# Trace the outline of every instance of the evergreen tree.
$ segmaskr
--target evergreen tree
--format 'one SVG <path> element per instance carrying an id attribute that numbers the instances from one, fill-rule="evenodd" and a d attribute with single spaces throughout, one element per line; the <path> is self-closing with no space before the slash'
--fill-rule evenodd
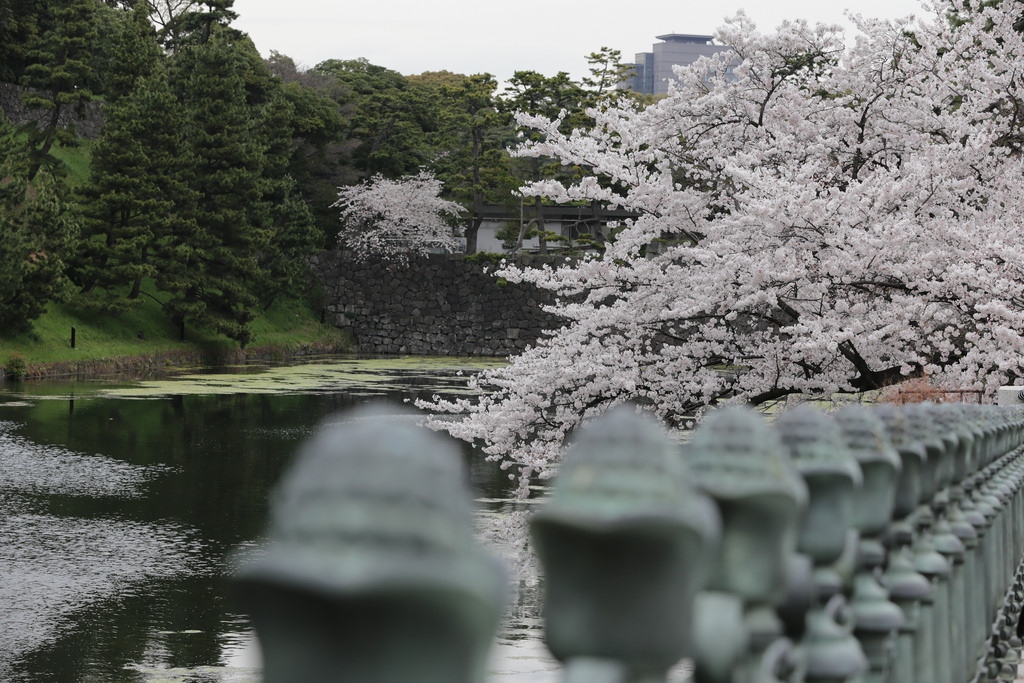
<path id="1" fill-rule="evenodd" d="M 607 47 L 603 47 L 598 51 L 587 56 L 590 75 L 582 78 L 582 84 L 586 92 L 585 107 L 600 107 L 617 106 L 622 98 L 635 94 L 627 90 L 618 88 L 618 85 L 634 74 L 636 69 L 635 65 L 622 62 L 621 51 Z"/>
<path id="2" fill-rule="evenodd" d="M 438 109 L 429 89 L 395 71 L 370 63 L 364 59 L 351 60 L 329 60 L 316 65 L 315 70 L 319 73 L 332 76 L 344 87 L 339 104 L 352 110 L 350 136 L 360 141 L 353 153 L 353 161 L 363 177 L 379 174 L 389 178 L 395 178 L 414 173 L 432 160 L 432 136 L 438 126 Z"/>
<path id="3" fill-rule="evenodd" d="M 311 70 L 299 71 L 291 58 L 273 52 L 266 64 L 274 79 L 280 82 L 280 91 L 291 107 L 290 131 L 292 147 L 287 172 L 294 179 L 299 196 L 304 200 L 316 223 L 317 233 L 312 246 L 329 248 L 335 243 L 337 229 L 337 212 L 330 207 L 336 199 L 338 187 L 354 182 L 360 175 L 352 163 L 352 152 L 359 141 L 349 138 L 349 119 L 338 102 L 344 99 L 344 87 L 335 78 Z"/>
<path id="4" fill-rule="evenodd" d="M 246 63 L 235 47 L 231 35 L 215 31 L 208 42 L 185 46 L 174 61 L 179 95 L 188 110 L 188 144 L 194 157 L 192 187 L 196 194 L 194 235 L 174 235 L 171 246 L 179 256 L 159 278 L 158 285 L 173 295 L 165 305 L 174 319 L 181 324 L 191 318 L 246 345 L 252 336 L 247 324 L 253 319 L 258 301 L 256 293 L 265 280 L 257 258 L 269 242 L 269 233 L 262 212 L 264 148 L 246 97 L 246 84 L 242 76 Z"/>
<path id="5" fill-rule="evenodd" d="M 32 180 L 44 165 L 53 167 L 57 161 L 49 154 L 54 144 L 73 146 L 76 142 L 73 124 L 62 128 L 62 119 L 68 112 L 83 116 L 86 105 L 93 97 L 91 88 L 95 78 L 91 65 L 97 39 L 96 20 L 97 6 L 94 0 L 71 0 L 66 3 L 54 3 L 50 5 L 50 27 L 31 42 L 28 58 L 31 62 L 25 69 L 21 83 L 29 88 L 22 99 L 27 107 L 42 112 L 40 119 L 26 128 L 31 156 L 27 179 Z"/>
<path id="6" fill-rule="evenodd" d="M 0 0 L 0 82 L 18 83 L 28 63 L 28 50 L 40 31 L 45 27 L 48 2 L 44 0 Z"/>
<path id="7" fill-rule="evenodd" d="M 311 211 L 300 195 L 295 181 L 290 175 L 274 181 L 269 196 L 271 228 L 268 247 L 262 251 L 259 261 L 265 275 L 265 284 L 259 290 L 260 305 L 265 309 L 271 305 L 277 297 L 284 293 L 299 293 L 307 286 L 310 279 L 310 266 L 308 258 L 317 250 L 321 238 Z"/>
<path id="8" fill-rule="evenodd" d="M 225 30 L 236 38 L 245 35 L 227 26 L 239 16 L 232 9 L 235 0 L 155 0 L 151 5 L 151 15 L 159 27 L 158 34 L 161 43 L 172 52 L 177 52 L 186 45 L 207 43 L 217 32 L 223 36 Z"/>
<path id="9" fill-rule="evenodd" d="M 109 102 L 126 95 L 132 90 L 138 80 L 150 74 L 161 57 L 161 52 L 155 31 L 148 17 L 148 8 L 146 2 L 140 2 L 131 10 L 123 14 L 118 33 L 108 50 L 109 54 L 108 64 L 105 75 L 103 91 Z"/>
<path id="10" fill-rule="evenodd" d="M 93 153 L 89 181 L 79 193 L 82 206 L 83 239 L 73 276 L 88 297 L 110 312 L 119 312 L 136 301 L 144 278 L 157 276 L 178 255 L 167 245 L 192 237 L 195 231 L 191 221 L 193 196 L 184 180 L 191 164 L 189 151 L 182 149 L 182 115 L 176 98 L 170 90 L 164 70 L 158 67 L 152 75 L 141 80 L 130 94 L 107 107 L 102 135 Z"/>
<path id="11" fill-rule="evenodd" d="M 454 200 L 458 201 L 466 208 L 469 218 L 464 232 L 467 253 L 475 253 L 479 228 L 483 221 L 483 210 L 485 203 L 503 203 L 512 198 L 512 192 L 516 185 L 515 180 L 509 173 L 507 147 L 514 143 L 514 132 L 508 114 L 498 111 L 496 94 L 497 82 L 490 74 L 478 74 L 440 85 L 437 98 L 442 104 L 438 147 L 434 166 L 438 178 L 442 181 Z"/>
<path id="12" fill-rule="evenodd" d="M 296 182 L 288 173 L 296 147 L 294 136 L 296 113 L 280 82 L 273 79 L 269 99 L 259 108 L 259 117 L 255 133 L 263 139 L 265 146 L 260 220 L 266 225 L 268 244 L 257 257 L 265 279 L 258 291 L 261 307 L 266 308 L 282 293 L 297 290 L 303 285 L 309 272 L 308 258 L 315 250 L 320 241 L 313 215 L 299 194 Z"/>
<path id="13" fill-rule="evenodd" d="M 559 72 L 556 76 L 548 77 L 534 71 L 516 71 L 510 81 L 504 96 L 504 105 L 507 111 L 554 118 L 561 116 L 560 128 L 567 131 L 582 126 L 587 123 L 583 110 L 587 92 L 564 72 Z M 553 159 L 537 155 L 526 159 L 527 168 L 524 179 L 535 183 L 547 178 L 562 176 L 565 180 L 561 164 Z M 532 231 L 526 231 L 526 225 L 521 226 L 517 244 L 521 244 L 524 237 L 531 232 L 538 236 L 541 253 L 547 253 L 546 239 L 555 236 L 546 231 L 544 203 L 539 195 L 532 199 L 534 215 L 531 221 L 534 227 Z M 539 142 L 544 136 L 530 129 L 520 129 L 528 141 Z"/>
<path id="14" fill-rule="evenodd" d="M 64 258 L 74 250 L 77 227 L 69 207 L 61 198 L 62 186 L 50 177 L 41 176 L 31 183 L 28 177 L 30 161 L 15 137 L 13 128 L 0 113 L 0 234 L 3 238 L 0 242 L 0 331 L 17 332 L 28 328 L 33 320 L 43 313 L 48 302 L 65 298 L 70 292 L 69 282 L 64 274 Z"/>

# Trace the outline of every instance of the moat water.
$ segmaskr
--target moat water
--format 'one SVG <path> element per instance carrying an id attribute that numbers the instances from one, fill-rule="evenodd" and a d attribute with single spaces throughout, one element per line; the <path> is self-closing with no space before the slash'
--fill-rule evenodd
<path id="1" fill-rule="evenodd" d="M 386 399 L 396 402 L 395 419 L 412 419 L 397 405 L 410 398 L 459 392 L 465 383 L 457 373 L 480 367 L 457 359 L 375 359 L 333 358 L 290 367 L 225 369 L 156 381 L 49 382 L 0 385 L 0 680 L 14 682 L 63 681 L 259 681 L 260 655 L 248 620 L 232 599 L 229 580 L 231 552 L 258 542 L 266 519 L 268 494 L 302 441 L 324 421 L 344 419 L 344 410 L 369 400 Z M 541 582 L 525 549 L 516 541 L 515 522 L 531 505 L 516 499 L 506 474 L 465 447 L 465 456 L 477 509 L 478 531 L 511 566 L 513 597 L 493 647 L 491 680 L 556 681 L 560 671 L 543 646 L 539 601 Z"/>

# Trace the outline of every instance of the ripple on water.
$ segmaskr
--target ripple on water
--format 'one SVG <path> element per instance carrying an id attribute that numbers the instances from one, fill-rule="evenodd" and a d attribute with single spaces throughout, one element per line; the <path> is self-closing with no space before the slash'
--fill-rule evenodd
<path id="1" fill-rule="evenodd" d="M 126 594 L 145 581 L 193 573 L 201 566 L 201 545 L 194 532 L 179 525 L 141 522 L 119 517 L 80 518 L 41 514 L 33 503 L 35 495 L 63 495 L 124 498 L 142 495 L 143 485 L 163 468 L 137 466 L 99 455 L 86 455 L 58 447 L 34 444 L 14 433 L 16 423 L 0 420 L 0 614 L 0 680 L 9 680 L 12 665 L 22 656 L 58 639 L 78 610 L 102 599 Z"/>
<path id="2" fill-rule="evenodd" d="M 0 480 L 0 488 L 32 494 L 46 494 L 131 497 L 140 496 L 142 485 L 156 474 L 169 468 L 162 466 L 138 466 L 104 456 L 78 453 L 60 447 L 35 444 L 13 433 L 17 424 L 0 420 L 0 471 L 4 472 Z"/>
<path id="3" fill-rule="evenodd" d="M 0 586 L 0 633 L 4 634 L 0 657 L 0 680 L 6 679 L 5 673 L 19 656 L 54 640 L 73 613 L 90 603 L 126 591 L 133 584 L 155 578 L 178 576 L 190 571 L 200 553 L 200 545 L 189 531 L 172 525 L 140 523 L 124 519 L 85 519 L 21 513 L 0 503 L 0 565 L 4 571 Z"/>

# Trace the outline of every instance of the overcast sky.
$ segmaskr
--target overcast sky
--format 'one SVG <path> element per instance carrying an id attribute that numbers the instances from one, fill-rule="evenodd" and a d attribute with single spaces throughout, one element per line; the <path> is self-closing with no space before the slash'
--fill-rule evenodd
<path id="1" fill-rule="evenodd" d="M 505 81 L 515 70 L 534 70 L 549 76 L 563 70 L 578 78 L 587 72 L 586 55 L 605 46 L 620 50 L 628 62 L 638 52 L 650 51 L 656 36 L 669 33 L 713 34 L 724 18 L 742 7 L 763 32 L 772 29 L 784 20 L 802 18 L 812 22 L 833 22 L 848 26 L 843 10 L 850 6 L 866 17 L 894 18 L 923 13 L 919 0 L 666 0 L 569 2 L 565 0 L 520 0 L 516 3 L 484 0 L 235 0 L 234 7 L 240 18 L 233 25 L 249 34 L 264 57 L 273 50 L 292 57 L 300 67 L 309 68 L 326 59 L 351 59 L 359 57 L 406 74 L 445 70 L 467 74 L 488 72 Z"/>

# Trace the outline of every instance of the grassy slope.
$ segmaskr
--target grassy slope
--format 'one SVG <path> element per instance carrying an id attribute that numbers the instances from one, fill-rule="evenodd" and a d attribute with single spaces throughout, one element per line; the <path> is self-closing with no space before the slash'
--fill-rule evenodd
<path id="1" fill-rule="evenodd" d="M 16 353 L 24 357 L 29 366 L 67 362 L 109 360 L 155 355 L 184 356 L 199 354 L 217 357 L 238 356 L 238 344 L 209 330 L 186 328 L 186 341 L 180 341 L 177 328 L 171 325 L 157 301 L 144 296 L 137 307 L 115 318 L 69 303 L 51 305 L 46 313 L 34 323 L 32 331 L 14 336 L 0 335 L 0 365 Z M 328 325 L 320 324 L 318 315 L 307 302 L 299 300 L 279 301 L 251 324 L 254 335 L 249 351 L 283 355 L 307 349 L 343 350 L 349 346 L 344 333 Z M 76 347 L 71 349 L 71 327 L 75 327 Z"/>
<path id="2" fill-rule="evenodd" d="M 53 151 L 53 155 L 62 161 L 67 172 L 66 181 L 72 188 L 84 182 L 88 177 L 91 155 L 96 143 L 90 140 L 80 139 L 76 147 L 56 147 Z"/>
<path id="3" fill-rule="evenodd" d="M 239 355 L 236 343 L 211 331 L 193 328 L 187 329 L 185 341 L 179 341 L 179 331 L 170 324 L 156 299 L 161 293 L 150 291 L 134 309 L 115 318 L 97 313 L 71 301 L 63 304 L 51 304 L 45 314 L 34 322 L 31 332 L 11 336 L 0 331 L 0 371 L 13 354 L 20 354 L 31 368 L 56 363 L 109 360 L 158 355 L 199 355 L 229 357 Z M 279 301 L 252 323 L 253 337 L 250 350 L 287 354 L 304 349 L 343 350 L 349 346 L 345 334 L 331 326 L 319 324 L 319 315 L 308 302 L 300 300 Z M 76 185 L 86 180 L 93 142 L 83 140 L 77 147 L 57 149 L 53 154 L 66 164 L 68 185 Z M 76 348 L 70 348 L 71 327 L 76 328 Z"/>

